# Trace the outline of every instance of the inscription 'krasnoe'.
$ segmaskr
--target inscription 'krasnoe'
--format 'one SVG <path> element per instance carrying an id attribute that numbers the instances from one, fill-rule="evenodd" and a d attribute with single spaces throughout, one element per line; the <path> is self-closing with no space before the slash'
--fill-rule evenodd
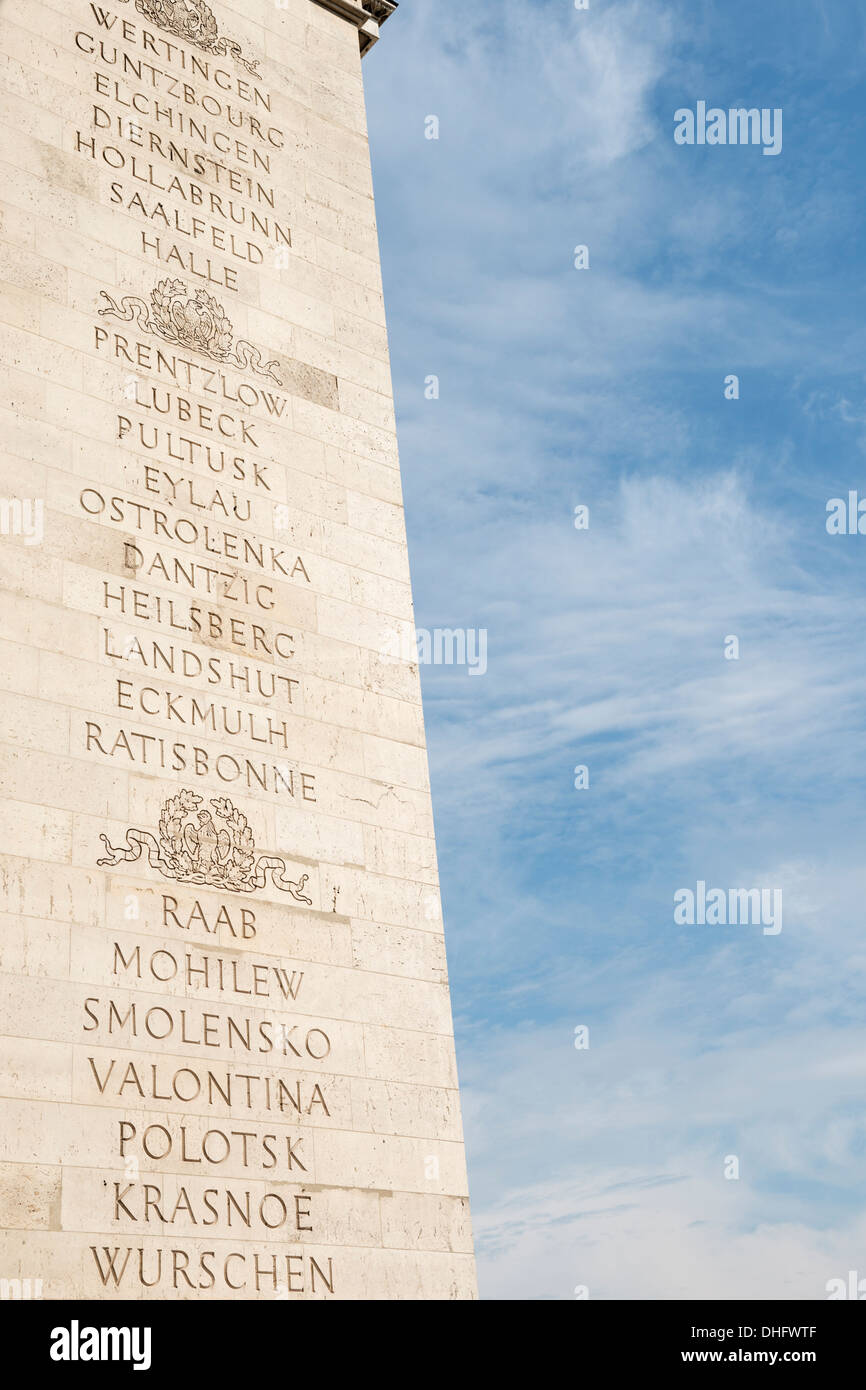
<path id="1" fill-rule="evenodd" d="M 107 303 L 97 312 L 101 315 L 127 322 L 135 320 L 139 328 L 159 336 L 170 343 L 199 351 L 212 359 L 251 371 L 282 386 L 276 359 L 263 364 L 260 350 L 242 338 L 234 342 L 233 326 L 219 301 L 201 288 L 191 295 L 183 281 L 166 279 L 158 283 L 151 291 L 149 303 L 138 296 L 124 296 L 119 303 L 103 289 L 99 294 Z"/>
<path id="2" fill-rule="evenodd" d="M 246 817 L 228 798 L 212 798 L 210 803 L 223 826 L 216 823 L 211 812 L 201 808 L 202 797 L 193 791 L 185 789 L 164 803 L 160 817 L 158 841 L 152 831 L 131 828 L 126 831 L 126 846 L 114 847 L 104 833 L 100 837 L 109 855 L 96 861 L 100 867 L 138 861 L 146 849 L 149 864 L 164 876 L 178 881 L 212 886 L 239 892 L 250 892 L 266 887 L 269 873 L 271 884 L 311 907 L 313 901 L 302 893 L 310 875 L 305 874 L 296 882 L 286 878 L 286 863 L 282 857 L 260 855 L 256 862 L 254 839 Z"/>

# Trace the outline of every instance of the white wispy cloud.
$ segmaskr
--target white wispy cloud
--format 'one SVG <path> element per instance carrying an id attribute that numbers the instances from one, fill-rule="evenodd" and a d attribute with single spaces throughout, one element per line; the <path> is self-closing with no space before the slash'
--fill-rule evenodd
<path id="1" fill-rule="evenodd" d="M 596 1297 L 823 1298 L 826 1281 L 855 1267 L 866 1229 L 860 1212 L 863 975 L 861 837 L 866 613 L 855 537 L 827 549 L 823 504 L 863 460 L 862 313 L 838 280 L 829 245 L 847 246 L 859 216 L 837 148 L 812 114 L 792 106 L 783 159 L 740 165 L 686 162 L 664 123 L 683 99 L 770 80 L 729 66 L 740 42 L 723 16 L 688 5 L 615 3 L 576 13 L 569 4 L 406 5 L 367 78 L 418 624 L 488 628 L 490 669 L 482 680 L 445 667 L 422 672 L 483 1295 L 569 1299 L 581 1283 Z M 674 928 L 672 893 L 697 880 L 783 889 L 784 932 L 766 939 L 757 928 Z M 776 84 L 812 82 L 816 64 L 843 50 L 846 84 L 859 27 L 817 8 L 795 33 L 768 20 Z M 743 400 L 723 403 L 722 378 L 742 374 Z M 572 269 L 574 244 L 590 245 L 591 270 Z M 423 141 L 424 116 L 440 115 L 441 141 Z M 574 764 L 590 765 L 590 791 L 573 790 Z M 591 1051 L 572 1048 L 576 1024 L 591 1025 Z M 591 506 L 590 531 L 573 530 L 575 504 Z M 441 399 L 423 400 L 427 374 L 441 374 Z M 723 1157 L 740 1156 L 740 1181 L 724 1180 Z M 740 637 L 740 661 L 724 660 L 724 638 Z M 812 165 L 796 153 L 798 140 L 812 140 Z"/>

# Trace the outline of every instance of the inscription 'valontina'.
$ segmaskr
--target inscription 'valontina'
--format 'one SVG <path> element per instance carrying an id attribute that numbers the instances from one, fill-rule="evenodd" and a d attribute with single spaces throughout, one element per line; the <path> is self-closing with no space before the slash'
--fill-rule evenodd
<path id="1" fill-rule="evenodd" d="M 216 18 L 203 0 L 135 0 L 135 8 L 147 20 L 204 50 L 217 55 L 229 54 L 248 71 L 258 75 L 258 60 L 249 60 L 243 56 L 240 46 L 237 42 L 219 34 Z"/>
<path id="2" fill-rule="evenodd" d="M 190 295 L 183 281 L 166 279 L 158 283 L 151 292 L 149 304 L 139 296 L 124 296 L 119 304 L 104 290 L 99 294 L 108 303 L 98 311 L 102 315 L 128 322 L 134 319 L 142 330 L 156 334 L 172 344 L 194 349 L 215 360 L 252 371 L 282 386 L 275 359 L 263 364 L 260 350 L 243 339 L 233 343 L 234 333 L 233 326 L 219 302 L 202 288 Z"/>
<path id="3" fill-rule="evenodd" d="M 298 901 L 312 906 L 312 900 L 301 892 L 310 877 L 304 873 L 296 883 L 287 878 L 285 859 L 274 856 L 260 856 L 256 862 L 254 839 L 246 817 L 228 798 L 212 798 L 210 803 L 223 826 L 217 825 L 210 811 L 201 808 L 202 796 L 185 789 L 164 803 L 159 821 L 159 839 L 150 831 L 133 828 L 126 830 L 126 847 L 113 847 L 105 834 L 100 837 L 110 856 L 97 860 L 98 866 L 113 866 L 122 862 L 136 862 L 147 849 L 148 863 L 166 877 L 182 882 L 208 885 L 239 892 L 250 892 L 266 887 L 269 872 L 273 886 L 288 892 Z"/>

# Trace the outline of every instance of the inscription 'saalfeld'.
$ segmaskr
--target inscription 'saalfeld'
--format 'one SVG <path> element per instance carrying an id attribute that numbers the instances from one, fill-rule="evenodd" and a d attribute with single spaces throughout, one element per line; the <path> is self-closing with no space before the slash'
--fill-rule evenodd
<path id="1" fill-rule="evenodd" d="M 183 213 L 160 200 L 149 205 L 138 191 L 129 193 L 119 181 L 111 184 L 113 202 L 163 229 L 179 233 L 195 241 L 205 240 L 213 248 L 255 265 L 264 264 L 265 251 L 259 242 L 239 239 L 233 231 L 207 222 L 203 216 Z M 256 213 L 230 201 L 226 209 L 219 194 L 210 193 L 210 215 L 241 227 L 249 227 L 251 234 L 260 233 L 268 244 L 291 246 L 290 230 L 267 218 L 262 219 Z M 191 185 L 189 196 L 193 203 L 203 191 L 196 185 Z M 179 184 L 178 191 L 184 199 L 188 196 L 177 178 L 171 184 Z"/>

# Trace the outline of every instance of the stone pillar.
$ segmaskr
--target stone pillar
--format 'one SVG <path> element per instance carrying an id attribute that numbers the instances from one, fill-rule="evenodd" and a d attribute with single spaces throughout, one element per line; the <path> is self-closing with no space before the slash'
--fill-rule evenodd
<path id="1" fill-rule="evenodd" d="M 4 1296 L 282 1300 L 475 1297 L 474 1267 L 437 872 L 360 63 L 395 7 L 390 0 L 105 0 L 5 0 L 0 15 L 4 81 L 0 234 L 3 384 L 0 675 L 0 1277 Z"/>

